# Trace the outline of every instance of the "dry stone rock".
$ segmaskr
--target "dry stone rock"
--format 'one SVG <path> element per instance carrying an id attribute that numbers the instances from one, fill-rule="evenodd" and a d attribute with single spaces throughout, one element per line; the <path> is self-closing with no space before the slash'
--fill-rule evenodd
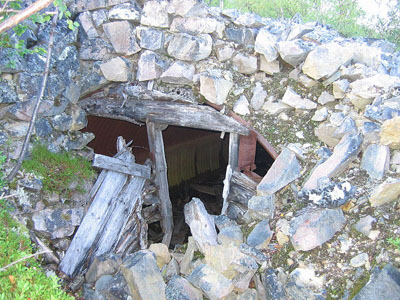
<path id="1" fill-rule="evenodd" d="M 189 61 L 199 61 L 206 58 L 211 54 L 212 46 L 212 40 L 210 35 L 206 34 L 201 34 L 197 36 L 193 36 L 185 33 L 175 34 L 170 42 L 167 50 L 169 55 L 176 58 L 180 60 Z"/>
<path id="2" fill-rule="evenodd" d="M 92 11 L 92 19 L 95 26 L 95 27 L 99 29 L 100 28 L 102 24 L 106 23 L 108 21 L 108 17 L 107 12 L 105 9 L 100 9 L 98 10 Z"/>
<path id="3" fill-rule="evenodd" d="M 287 298 L 286 297 L 286 296 L 284 288 L 275 271 L 275 270 L 271 269 L 267 269 L 261 276 L 262 285 L 265 291 L 265 299 L 278 300 Z"/>
<path id="4" fill-rule="evenodd" d="M 16 93 L 14 88 L 11 86 L 10 82 L 3 80 L 5 81 L 0 81 L 0 104 L 10 104 L 15 103 L 19 101 L 17 93 Z"/>
<path id="5" fill-rule="evenodd" d="M 233 56 L 234 50 L 233 48 L 227 45 L 223 45 L 221 46 L 216 48 L 216 55 L 219 61 L 222 62 L 229 60 Z"/>
<path id="6" fill-rule="evenodd" d="M 220 105 L 224 104 L 225 101 L 233 85 L 233 81 L 227 80 L 222 77 L 204 73 L 200 75 L 200 93 L 209 101 L 216 104 Z"/>
<path id="7" fill-rule="evenodd" d="M 273 234 L 273 233 L 270 229 L 268 222 L 268 220 L 264 220 L 262 221 L 256 225 L 247 238 L 247 244 L 259 250 L 265 250 L 267 249 Z"/>
<path id="8" fill-rule="evenodd" d="M 360 254 L 354 257 L 350 260 L 350 264 L 353 268 L 357 268 L 363 266 L 367 263 L 369 262 L 369 258 L 367 253 L 360 253 Z"/>
<path id="9" fill-rule="evenodd" d="M 382 179 L 385 172 L 389 168 L 390 154 L 389 148 L 386 146 L 375 144 L 370 144 L 366 149 L 363 154 L 361 165 L 362 169 L 366 170 L 370 177 L 376 179 Z"/>
<path id="10" fill-rule="evenodd" d="M 240 14 L 234 21 L 234 24 L 241 26 L 248 27 L 253 27 L 255 28 L 260 27 L 265 25 L 265 24 L 260 16 L 254 13 L 253 13 L 248 12 Z"/>
<path id="11" fill-rule="evenodd" d="M 201 300 L 203 299 L 202 292 L 194 287 L 193 286 L 189 281 L 182 277 L 178 276 L 174 276 L 168 283 L 166 287 L 166 299 L 169 300 Z"/>
<path id="12" fill-rule="evenodd" d="M 298 216 L 293 218 L 290 223 L 290 239 L 292 244 L 296 251 L 308 251 L 320 246 L 332 238 L 336 232 L 338 232 L 343 226 L 346 220 L 341 209 L 310 208 L 307 208 L 300 212 Z"/>
<path id="13" fill-rule="evenodd" d="M 168 12 L 168 7 L 169 3 L 165 0 L 157 1 L 146 1 L 144 4 L 140 21 L 142 25 L 150 26 L 154 27 L 167 28 L 169 27 L 170 23 Z"/>
<path id="14" fill-rule="evenodd" d="M 83 41 L 80 49 L 79 58 L 83 60 L 97 60 L 101 61 L 106 60 L 112 55 L 110 55 L 113 51 L 113 47 L 108 43 L 102 39 L 100 38 L 97 38 L 93 39 L 87 39 Z"/>
<path id="15" fill-rule="evenodd" d="M 192 271 L 193 270 L 191 264 L 192 261 L 194 256 L 194 252 L 198 249 L 196 245 L 196 243 L 193 237 L 189 235 L 188 240 L 188 244 L 187 249 L 183 258 L 181 262 L 180 263 L 180 273 L 185 275 L 189 275 Z"/>
<path id="16" fill-rule="evenodd" d="M 160 77 L 161 81 L 168 83 L 177 84 L 192 84 L 193 82 L 193 78 L 195 71 L 195 67 L 192 65 L 184 62 L 178 61 L 177 61 L 171 65 Z"/>
<path id="17" fill-rule="evenodd" d="M 136 53 L 141 50 L 137 43 L 133 26 L 127 21 L 117 21 L 103 24 L 103 28 L 109 41 L 110 41 L 114 48 L 115 52 L 124 55 L 131 55 Z"/>
<path id="18" fill-rule="evenodd" d="M 312 101 L 308 99 L 303 98 L 295 92 L 292 88 L 288 87 L 282 99 L 282 103 L 286 104 L 294 108 L 298 109 L 307 110 L 311 110 L 316 108 L 317 104 Z"/>
<path id="19" fill-rule="evenodd" d="M 292 109 L 291 107 L 279 101 L 280 102 L 272 102 L 268 101 L 266 102 L 265 102 L 262 108 L 263 110 L 272 115 L 278 115 Z"/>
<path id="20" fill-rule="evenodd" d="M 199 198 L 193 198 L 189 203 L 185 204 L 184 209 L 185 221 L 189 226 L 193 237 L 200 250 L 204 253 L 204 250 L 207 245 L 217 245 L 217 233 L 215 228 L 215 224 L 213 219 L 207 212 L 203 204 Z"/>
<path id="21" fill-rule="evenodd" d="M 362 126 L 361 125 L 361 130 L 360 130 L 364 137 L 364 143 L 368 144 L 375 143 L 379 143 L 380 139 L 380 137 L 379 135 L 381 130 L 381 126 L 376 123 L 372 122 L 364 122 Z"/>
<path id="22" fill-rule="evenodd" d="M 261 220 L 265 219 L 270 220 L 273 218 L 275 211 L 275 196 L 273 195 L 267 195 L 263 196 L 254 196 L 249 200 L 248 205 L 248 212 L 251 217 L 256 220 Z"/>
<path id="23" fill-rule="evenodd" d="M 150 244 L 149 250 L 151 251 L 155 254 L 158 267 L 161 269 L 162 269 L 162 267 L 170 262 L 171 258 L 168 248 L 165 244 L 160 243 Z"/>
<path id="24" fill-rule="evenodd" d="M 300 38 L 304 35 L 314 30 L 314 26 L 306 24 L 293 24 L 293 25 L 287 39 L 289 41 L 295 40 Z"/>
<path id="25" fill-rule="evenodd" d="M 317 300 L 324 299 L 321 292 L 323 288 L 324 282 L 324 276 L 316 276 L 315 271 L 310 268 L 302 268 L 298 267 L 290 273 L 289 280 L 285 287 L 286 294 L 290 299 L 303 300 Z"/>
<path id="26" fill-rule="evenodd" d="M 100 277 L 97 281 L 95 285 L 95 291 L 96 289 L 95 295 L 96 299 L 112 299 L 110 296 L 111 294 L 114 299 L 128 299 L 131 297 L 129 289 L 123 276 L 119 273 L 114 276 L 108 275 L 104 275 Z"/>
<path id="27" fill-rule="evenodd" d="M 374 188 L 371 194 L 369 201 L 373 207 L 379 206 L 393 201 L 394 201 L 398 199 L 400 195 L 400 181 L 399 179 L 395 179 L 389 178 L 378 186 Z"/>
<path id="28" fill-rule="evenodd" d="M 239 247 L 243 242 L 243 234 L 240 226 L 228 226 L 230 227 L 225 227 L 221 229 L 218 235 L 217 239 L 219 243 L 220 244 L 224 246 L 231 246 L 231 245 Z"/>
<path id="29" fill-rule="evenodd" d="M 228 41 L 232 41 L 240 45 L 247 47 L 254 45 L 255 41 L 255 37 L 254 33 L 251 29 L 247 28 L 237 28 L 239 29 L 233 28 L 226 28 L 225 30 L 225 34 L 226 38 Z"/>
<path id="30" fill-rule="evenodd" d="M 99 37 L 99 33 L 98 33 L 93 21 L 91 13 L 87 11 L 88 12 L 82 12 L 78 17 L 80 23 L 85 32 L 90 39 L 94 38 Z"/>
<path id="31" fill-rule="evenodd" d="M 253 95 L 250 101 L 250 103 L 253 109 L 258 110 L 262 107 L 264 103 L 267 96 L 267 93 L 263 88 L 261 84 L 262 83 L 256 82 L 256 85 L 253 90 Z"/>
<path id="32" fill-rule="evenodd" d="M 300 171 L 301 167 L 296 158 L 296 154 L 287 148 L 283 148 L 282 152 L 280 154 L 276 159 L 267 173 L 257 187 L 257 195 L 261 196 L 266 195 L 271 195 L 278 191 L 285 186 L 300 176 Z"/>
<path id="33" fill-rule="evenodd" d="M 189 13 L 198 3 L 198 1 L 196 0 L 172 0 L 170 3 L 170 5 L 176 15 L 182 16 L 182 17 Z"/>
<path id="34" fill-rule="evenodd" d="M 313 121 L 321 122 L 326 120 L 328 116 L 328 109 L 325 107 L 322 108 L 317 110 L 312 118 Z"/>
<path id="35" fill-rule="evenodd" d="M 317 47 L 310 52 L 307 57 L 301 70 L 307 75 L 316 80 L 323 78 L 327 78 L 334 74 L 341 66 L 344 66 L 350 62 L 352 58 L 353 53 L 346 48 L 339 45 L 335 43 L 327 43 L 329 44 L 324 44 Z"/>
<path id="36" fill-rule="evenodd" d="M 126 257 L 121 267 L 122 273 L 129 287 L 130 292 L 134 299 L 146 299 L 150 300 L 155 299 L 166 300 L 165 291 L 165 284 L 156 262 L 155 254 L 148 250 L 141 250 L 127 257 Z"/>
<path id="37" fill-rule="evenodd" d="M 163 277 L 165 282 L 168 282 L 173 277 L 180 274 L 180 270 L 178 261 L 173 257 L 172 258 L 168 264 L 163 266 L 162 273 Z"/>
<path id="38" fill-rule="evenodd" d="M 382 125 L 380 135 L 380 143 L 388 146 L 392 149 L 400 149 L 400 116 L 399 116 L 389 120 L 385 121 Z"/>
<path id="39" fill-rule="evenodd" d="M 238 53 L 238 54 L 234 56 L 232 60 L 234 67 L 234 69 L 243 74 L 251 74 L 256 72 L 257 70 L 257 57 L 251 55 L 247 55 L 240 53 Z"/>
<path id="40" fill-rule="evenodd" d="M 116 255 L 110 254 L 108 255 L 98 256 L 94 258 L 94 259 L 88 270 L 85 275 L 85 278 L 87 282 L 92 284 L 96 282 L 101 276 L 106 275 L 110 275 L 115 274 L 118 270 L 121 263 L 121 258 Z"/>
<path id="41" fill-rule="evenodd" d="M 307 55 L 310 50 L 301 40 L 297 40 L 293 41 L 284 41 L 278 42 L 276 48 L 280 55 L 283 60 L 294 67 L 296 67 L 303 62 Z"/>
<path id="42" fill-rule="evenodd" d="M 262 27 L 264 28 L 261 28 L 256 38 L 255 43 L 254 50 L 259 53 L 263 55 L 267 62 L 271 62 L 275 60 L 278 56 L 278 52 L 275 47 L 278 40 L 278 36 L 274 35 L 275 34 L 270 33 L 267 27 Z"/>
<path id="43" fill-rule="evenodd" d="M 360 219 L 357 223 L 353 225 L 353 228 L 357 230 L 359 232 L 365 235 L 365 236 L 369 236 L 370 232 L 372 228 L 372 224 L 376 222 L 376 219 L 369 215 Z"/>
<path id="44" fill-rule="evenodd" d="M 361 135 L 354 134 L 352 135 L 345 135 L 341 140 L 335 147 L 332 155 L 323 163 L 316 167 L 302 188 L 307 189 L 313 189 L 317 188 L 317 184 L 319 179 L 323 177 L 331 178 L 336 176 L 342 173 L 347 167 L 357 156 L 361 149 L 362 142 L 363 140 Z"/>
<path id="45" fill-rule="evenodd" d="M 222 300 L 232 292 L 234 287 L 231 281 L 216 271 L 212 267 L 202 264 L 195 269 L 187 278 L 193 285 L 201 289 L 204 294 L 210 299 L 215 300 Z"/>
<path id="46" fill-rule="evenodd" d="M 345 79 L 341 79 L 343 80 L 339 80 L 335 81 L 332 85 L 333 89 L 333 94 L 335 99 L 342 99 L 344 98 L 349 87 L 349 82 Z"/>
<path id="47" fill-rule="evenodd" d="M 128 80 L 128 78 L 129 68 L 126 62 L 120 57 L 116 57 L 100 65 L 101 70 L 105 78 L 110 81 L 123 82 L 129 81 Z"/>
<path id="48" fill-rule="evenodd" d="M 241 115 L 246 115 L 250 114 L 249 105 L 249 103 L 245 95 L 242 95 L 235 103 L 233 109 L 234 112 Z"/>
<path id="49" fill-rule="evenodd" d="M 134 22 L 139 23 L 140 19 L 140 10 L 136 3 L 134 2 L 132 3 L 125 3 L 117 5 L 113 7 L 109 10 L 108 18 L 111 20 L 128 20 Z"/>
<path id="50" fill-rule="evenodd" d="M 146 49 L 150 50 L 155 51 L 163 49 L 164 43 L 164 35 L 163 31 L 154 28 L 141 26 L 137 26 L 139 27 L 136 27 L 136 32 L 140 42 L 140 47 Z"/>
<path id="51" fill-rule="evenodd" d="M 216 31 L 219 23 L 216 19 L 212 18 L 193 17 L 185 18 L 177 17 L 173 19 L 170 29 L 173 32 L 180 32 L 187 33 L 193 35 L 197 35 L 203 33 L 212 33 Z"/>
<path id="52" fill-rule="evenodd" d="M 322 105 L 324 105 L 331 102 L 334 102 L 335 100 L 334 96 L 325 91 L 323 91 L 319 97 L 318 99 L 318 103 Z"/>
<path id="53" fill-rule="evenodd" d="M 269 75 L 273 75 L 280 72 L 280 64 L 278 60 L 275 60 L 271 62 L 268 62 L 262 54 L 260 57 L 260 70 L 264 72 Z"/>
<path id="54" fill-rule="evenodd" d="M 138 62 L 137 79 L 140 81 L 144 81 L 153 80 L 159 78 L 163 72 L 165 67 L 165 63 L 158 54 L 149 50 L 143 51 Z"/>

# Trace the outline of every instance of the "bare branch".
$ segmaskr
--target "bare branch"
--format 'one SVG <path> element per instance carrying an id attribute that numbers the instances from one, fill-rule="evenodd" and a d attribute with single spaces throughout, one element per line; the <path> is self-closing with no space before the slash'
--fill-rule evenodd
<path id="1" fill-rule="evenodd" d="M 7 19 L 1 23 L 0 24 L 0 34 L 15 26 L 32 15 L 41 10 L 49 6 L 55 0 L 38 0 L 28 7 L 17 14 Z"/>
<path id="2" fill-rule="evenodd" d="M 39 255 L 51 252 L 54 252 L 50 250 L 45 250 L 47 251 L 42 251 L 35 253 L 31 255 L 26 256 L 11 263 L 1 268 L 0 267 L 0 272 L 4 272 L 5 270 L 18 263 L 26 260 Z"/>
<path id="3" fill-rule="evenodd" d="M 31 135 L 32 135 L 33 130 L 40 104 L 43 97 L 48 78 L 50 65 L 50 61 L 54 39 L 54 29 L 57 22 L 58 16 L 58 9 L 57 13 L 53 16 L 52 25 L 50 33 L 48 46 L 47 53 L 46 63 L 39 94 L 37 98 L 32 116 L 22 149 L 17 162 L 13 169 L 6 179 L 9 182 L 14 178 L 21 166 L 28 148 Z"/>

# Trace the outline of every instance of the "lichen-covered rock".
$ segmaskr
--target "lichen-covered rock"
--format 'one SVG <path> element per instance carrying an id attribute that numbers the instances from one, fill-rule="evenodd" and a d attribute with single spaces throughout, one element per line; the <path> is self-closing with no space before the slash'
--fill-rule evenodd
<path id="1" fill-rule="evenodd" d="M 158 29 L 153 28 L 149 27 L 140 26 L 136 27 L 136 31 L 139 41 L 140 47 L 146 49 L 150 50 L 155 51 L 163 49 L 164 45 L 164 32 Z"/>
<path id="2" fill-rule="evenodd" d="M 231 246 L 231 245 L 239 247 L 243 242 L 243 234 L 240 226 L 230 226 L 222 228 L 218 234 L 217 241 L 218 239 L 219 244 L 226 246 Z"/>
<path id="3" fill-rule="evenodd" d="M 324 277 L 316 275 L 314 270 L 309 268 L 297 268 L 290 273 L 289 280 L 285 287 L 286 294 L 292 299 L 305 300 L 320 300 L 324 299 L 322 290 L 324 283 Z"/>
<path id="4" fill-rule="evenodd" d="M 178 276 L 174 276 L 169 281 L 166 287 L 166 299 L 169 300 L 201 300 L 203 299 L 202 292 L 194 287 L 193 286 L 189 281 L 182 277 Z"/>
<path id="5" fill-rule="evenodd" d="M 249 200 L 248 205 L 248 212 L 249 214 L 253 219 L 260 220 L 266 219 L 269 220 L 273 218 L 275 211 L 275 199 L 274 195 L 266 195 L 262 196 L 254 196 Z"/>
<path id="6" fill-rule="evenodd" d="M 141 17 L 140 22 L 143 25 L 164 28 L 168 28 L 170 24 L 170 21 L 168 13 L 168 8 L 169 2 L 165 0 L 157 1 L 146 1 L 144 4 Z"/>
<path id="7" fill-rule="evenodd" d="M 142 81 L 146 81 L 156 79 L 160 77 L 163 72 L 165 68 L 165 63 L 158 54 L 149 50 L 143 51 L 138 62 L 137 80 Z"/>
<path id="8" fill-rule="evenodd" d="M 247 244 L 259 250 L 265 250 L 267 249 L 273 234 L 273 233 L 270 229 L 268 222 L 268 220 L 263 220 L 256 225 L 247 238 Z"/>
<path id="9" fill-rule="evenodd" d="M 141 50 L 137 43 L 136 38 L 135 31 L 132 25 L 127 21 L 117 21 L 103 24 L 103 28 L 109 41 L 110 41 L 113 46 L 116 53 L 124 55 L 131 55 L 136 53 Z"/>
<path id="10" fill-rule="evenodd" d="M 105 78 L 110 81 L 124 82 L 128 81 L 129 69 L 129 68 L 126 62 L 120 57 L 116 57 L 100 65 L 101 70 Z"/>
<path id="11" fill-rule="evenodd" d="M 0 81 L 0 104 L 11 104 L 19 101 L 18 96 L 11 84 L 7 81 Z"/>
<path id="12" fill-rule="evenodd" d="M 82 12 L 78 17 L 78 19 L 84 30 L 87 35 L 90 39 L 99 37 L 99 33 L 98 33 L 96 28 L 93 22 L 92 16 L 90 12 Z"/>
<path id="13" fill-rule="evenodd" d="M 343 226 L 346 220 L 341 209 L 310 208 L 303 209 L 298 216 L 293 218 L 290 223 L 290 239 L 295 250 L 308 251 L 320 246 L 332 238 L 336 232 L 338 232 Z"/>
<path id="14" fill-rule="evenodd" d="M 255 41 L 255 36 L 254 32 L 250 29 L 248 28 L 226 28 L 225 30 L 225 34 L 226 38 L 228 41 L 232 41 L 240 45 L 247 47 L 254 45 Z"/>
<path id="15" fill-rule="evenodd" d="M 193 36 L 185 33 L 178 33 L 180 34 L 175 34 L 170 42 L 167 50 L 169 55 L 176 58 L 180 60 L 189 61 L 199 61 L 206 58 L 211 54 L 212 46 L 212 40 L 210 35 L 206 34 L 201 34 L 197 36 Z"/>
<path id="16" fill-rule="evenodd" d="M 134 22 L 139 23 L 140 17 L 140 10 L 136 3 L 134 2 L 132 3 L 125 3 L 114 6 L 109 10 L 108 17 L 111 20 L 128 20 Z"/>
<path id="17" fill-rule="evenodd" d="M 82 43 L 79 54 L 79 58 L 83 60 L 106 60 L 111 57 L 111 53 L 113 52 L 113 47 L 108 43 L 102 39 L 100 38 L 97 38 L 93 39 L 85 39 Z"/>

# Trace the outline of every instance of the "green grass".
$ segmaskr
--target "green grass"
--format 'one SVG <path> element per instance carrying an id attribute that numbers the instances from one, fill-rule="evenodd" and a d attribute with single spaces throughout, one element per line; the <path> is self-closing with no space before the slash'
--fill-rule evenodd
<path id="1" fill-rule="evenodd" d="M 88 161 L 80 157 L 75 157 L 69 153 L 54 153 L 48 150 L 46 146 L 38 144 L 33 147 L 30 159 L 25 161 L 22 166 L 27 172 L 32 172 L 41 178 L 43 185 L 43 190 L 46 191 L 68 197 L 72 191 L 69 187 L 73 183 L 78 182 L 77 191 L 84 192 L 81 185 L 84 180 L 92 178 L 94 176 L 95 172 Z"/>
<path id="2" fill-rule="evenodd" d="M 400 250 L 400 238 L 398 237 L 396 238 L 388 238 L 387 241 L 392 245 L 396 247 Z"/>
<path id="3" fill-rule="evenodd" d="M 56 276 L 47 277 L 44 273 L 38 261 L 34 258 L 30 258 L 8 268 L 4 271 L 0 271 L 0 300 L 59 300 L 71 300 L 75 298 L 68 295 L 61 289 Z M 4 268 L 7 265 L 21 258 L 31 255 L 33 250 L 25 229 L 11 217 L 8 211 L 7 202 L 4 200 L 0 200 L 0 268 Z"/>

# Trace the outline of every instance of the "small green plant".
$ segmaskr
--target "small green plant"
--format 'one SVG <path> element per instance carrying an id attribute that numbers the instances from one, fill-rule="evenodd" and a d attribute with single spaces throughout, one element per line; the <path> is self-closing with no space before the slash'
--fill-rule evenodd
<path id="1" fill-rule="evenodd" d="M 15 220 L 9 214 L 9 208 L 5 200 L 0 200 L 0 236 L 0 300 L 25 300 L 29 299 L 42 300 L 70 300 L 75 299 L 68 295 L 61 289 L 56 276 L 47 277 L 41 268 L 39 263 L 35 258 L 23 259 L 32 254 L 32 249 L 30 241 L 26 234 L 26 230 Z M 1 271 L 1 269 L 20 259 L 22 259 L 22 261 Z"/>
<path id="2" fill-rule="evenodd" d="M 1 191 L 4 187 L 5 185 L 4 174 L 2 169 L 1 168 L 4 164 L 6 160 L 6 156 L 0 151 L 0 194 L 1 196 Z"/>
<path id="3" fill-rule="evenodd" d="M 36 144 L 33 149 L 29 160 L 24 161 L 22 166 L 26 171 L 31 172 L 41 177 L 43 185 L 43 190 L 46 191 L 68 197 L 71 191 L 70 186 L 73 182 L 78 182 L 77 190 L 84 193 L 81 184 L 84 180 L 92 178 L 95 173 L 89 162 L 82 158 L 73 156 L 72 154 L 67 152 L 59 153 L 54 153 L 48 150 L 47 147 L 41 144 Z"/>
<path id="4" fill-rule="evenodd" d="M 396 247 L 400 250 L 400 238 L 398 237 L 396 238 L 388 238 L 387 241 L 392 245 Z"/>

